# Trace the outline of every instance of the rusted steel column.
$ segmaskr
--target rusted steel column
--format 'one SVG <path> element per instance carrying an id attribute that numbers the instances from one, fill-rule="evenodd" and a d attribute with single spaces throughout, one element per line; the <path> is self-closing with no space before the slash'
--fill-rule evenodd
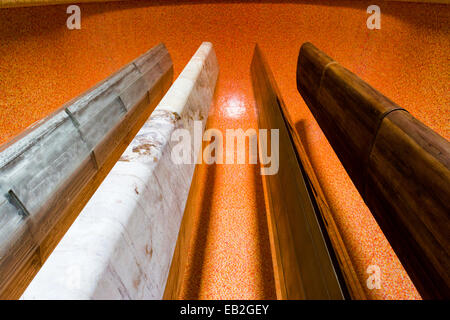
<path id="1" fill-rule="evenodd" d="M 322 218 L 313 203 L 316 201 L 315 196 L 309 191 L 310 181 L 305 170 L 305 154 L 298 153 L 303 150 L 295 139 L 288 120 L 286 116 L 284 103 L 270 69 L 264 58 L 260 49 L 256 46 L 251 65 L 251 72 L 255 101 L 258 108 L 258 119 L 260 129 L 272 129 L 279 130 L 279 170 L 276 174 L 262 176 L 265 194 L 267 198 L 268 225 L 271 238 L 277 294 L 279 299 L 344 299 L 345 283 L 339 281 L 340 268 L 337 268 L 330 257 L 334 255 L 333 248 L 327 246 L 326 239 L 327 235 L 323 233 L 318 219 Z M 271 140 L 270 144 L 277 143 Z"/>
<path id="2" fill-rule="evenodd" d="M 416 119 L 405 110 L 394 103 L 311 44 L 306 42 L 300 49 L 297 70 L 297 83 L 298 89 L 358 190 L 379 224 L 409 275 L 423 298 L 450 298 L 449 260 L 450 210 L 450 146 L 449 142 Z"/>

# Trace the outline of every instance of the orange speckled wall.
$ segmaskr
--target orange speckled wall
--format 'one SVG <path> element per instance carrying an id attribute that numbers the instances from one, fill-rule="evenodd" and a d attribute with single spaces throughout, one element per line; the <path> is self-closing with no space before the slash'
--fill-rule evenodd
<path id="1" fill-rule="evenodd" d="M 371 299 L 415 299 L 420 297 L 296 89 L 295 75 L 298 50 L 303 42 L 310 41 L 446 138 L 450 138 L 449 117 L 450 5 L 403 3 L 377 1 L 382 13 L 381 30 L 370 31 L 366 28 L 367 8 L 370 1 L 301 1 L 251 3 L 223 2 L 216 4 L 203 1 L 199 3 L 168 1 L 159 4 L 149 1 L 121 2 L 81 5 L 82 29 L 70 31 L 66 27 L 66 6 L 57 6 L 5 9 L 0 10 L 0 143 L 5 142 L 70 99 L 81 93 L 122 66 L 161 41 L 165 43 L 174 61 L 175 75 L 179 73 L 202 41 L 211 41 L 215 47 L 221 71 L 210 123 L 220 129 L 257 126 L 249 69 L 254 46 L 257 41 L 266 56 L 322 186 L 364 287 L 367 277 L 366 268 L 376 263 L 381 269 L 381 289 L 366 290 Z M 196 238 L 201 239 L 192 248 L 184 297 L 209 298 L 272 298 L 274 294 L 266 227 L 259 222 L 265 219 L 264 200 L 261 194 L 261 181 L 250 166 L 235 167 L 215 166 L 202 170 L 215 171 L 204 178 L 213 191 L 203 193 L 210 204 L 208 212 L 200 212 Z M 198 262 L 198 251 L 202 251 L 202 260 Z"/>

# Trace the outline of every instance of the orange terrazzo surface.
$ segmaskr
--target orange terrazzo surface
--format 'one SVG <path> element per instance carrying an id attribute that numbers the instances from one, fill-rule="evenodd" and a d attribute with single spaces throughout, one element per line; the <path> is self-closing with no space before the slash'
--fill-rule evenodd
<path id="1" fill-rule="evenodd" d="M 450 100 L 449 75 L 450 45 L 450 6 L 377 1 L 382 13 L 382 30 L 369 31 L 366 27 L 368 1 L 304 1 L 281 3 L 209 3 L 193 4 L 171 1 L 158 5 L 149 1 L 81 5 L 82 30 L 69 31 L 65 26 L 66 6 L 5 9 L 0 10 L 0 143 L 5 142 L 70 99 L 81 93 L 161 41 L 165 43 L 174 61 L 175 75 L 179 73 L 202 41 L 212 41 L 217 54 L 221 72 L 209 125 L 220 129 L 257 126 L 249 68 L 254 45 L 258 42 L 269 63 L 319 179 L 366 292 L 371 299 L 416 299 L 420 297 L 296 89 L 295 72 L 299 46 L 306 41 L 310 41 L 346 67 L 353 71 L 444 137 L 449 138 Z M 197 231 L 189 254 L 191 258 L 185 279 L 182 297 L 201 298 L 274 298 L 274 290 L 261 181 L 254 167 L 249 165 L 215 166 L 202 165 L 197 183 L 208 184 L 200 199 L 205 203 L 202 211 L 198 212 Z M 374 264 L 381 268 L 381 289 L 370 290 L 365 287 L 367 266 Z M 229 113 L 230 105 L 239 106 L 234 112 Z"/>
<path id="2" fill-rule="evenodd" d="M 199 166 L 197 176 L 193 183 L 202 183 L 201 191 L 194 195 L 201 200 L 201 208 L 195 207 L 194 234 L 189 251 L 188 264 L 179 298 L 184 299 L 276 299 L 274 279 L 270 249 L 262 183 L 258 165 L 245 164 L 228 164 L 208 165 L 204 163 Z M 206 126 L 218 129 L 225 133 L 226 129 L 258 129 L 257 115 L 251 94 L 251 85 L 246 66 L 250 63 L 251 55 L 246 55 L 234 63 L 220 68 L 219 83 L 215 93 L 216 97 Z M 224 151 L 227 143 L 224 138 Z"/>

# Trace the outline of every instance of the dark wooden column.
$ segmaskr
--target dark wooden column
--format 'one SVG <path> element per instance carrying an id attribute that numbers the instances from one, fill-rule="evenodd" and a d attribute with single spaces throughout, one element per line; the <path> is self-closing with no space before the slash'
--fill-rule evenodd
<path id="1" fill-rule="evenodd" d="M 449 142 L 416 119 L 407 112 L 315 47 L 310 43 L 304 43 L 300 50 L 297 69 L 297 83 L 298 89 L 358 190 L 379 224 L 418 290 L 423 298 L 450 298 L 449 255 L 450 173 L 450 146 Z"/>

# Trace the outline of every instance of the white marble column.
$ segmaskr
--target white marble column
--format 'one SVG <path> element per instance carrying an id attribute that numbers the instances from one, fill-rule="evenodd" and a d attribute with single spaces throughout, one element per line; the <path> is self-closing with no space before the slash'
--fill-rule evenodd
<path id="1" fill-rule="evenodd" d="M 203 131 L 213 95 L 218 74 L 218 63 L 211 43 L 204 42 L 200 47 L 139 132 L 48 259 L 23 295 L 21 299 L 161 299 L 163 294 L 195 166 L 194 160 L 189 164 L 174 164 L 170 156 L 171 148 L 177 142 L 171 142 L 171 134 L 178 128 L 186 128 L 192 133 L 194 129 L 194 120 L 201 120 Z M 193 154 L 198 155 L 200 145 L 193 145 Z"/>

